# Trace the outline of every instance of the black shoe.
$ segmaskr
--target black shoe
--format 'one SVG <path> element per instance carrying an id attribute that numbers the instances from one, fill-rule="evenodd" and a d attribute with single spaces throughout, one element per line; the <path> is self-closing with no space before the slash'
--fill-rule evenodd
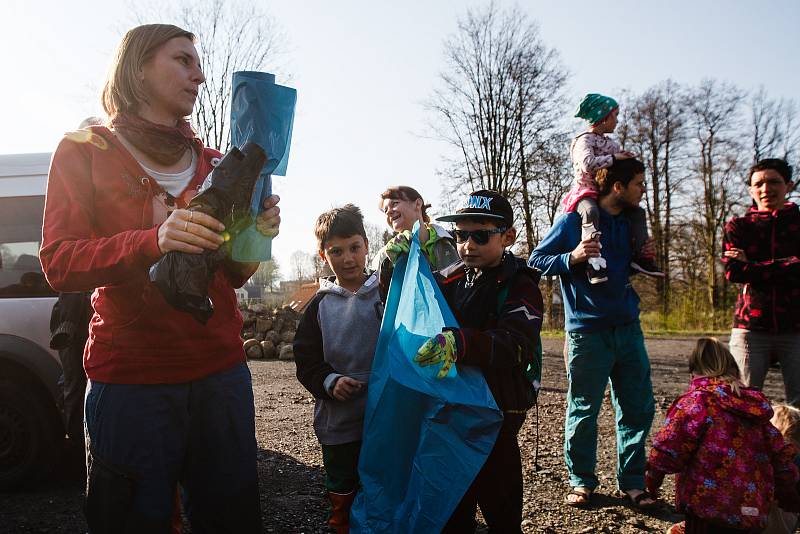
<path id="1" fill-rule="evenodd" d="M 630 263 L 630 265 L 634 270 L 646 275 L 657 278 L 662 278 L 666 276 L 656 265 L 652 259 L 642 258 L 637 258 Z"/>
<path id="2" fill-rule="evenodd" d="M 589 280 L 590 284 L 597 284 L 606 282 L 608 280 L 607 273 L 607 269 L 604 267 L 596 268 L 590 264 L 587 264 L 587 273 Z"/>

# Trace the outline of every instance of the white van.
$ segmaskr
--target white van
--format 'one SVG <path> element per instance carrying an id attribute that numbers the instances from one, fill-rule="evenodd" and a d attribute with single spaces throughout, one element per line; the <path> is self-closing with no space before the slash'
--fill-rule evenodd
<path id="1" fill-rule="evenodd" d="M 34 154 L 0 155 L 0 490 L 10 489 L 23 483 L 30 483 L 49 473 L 61 449 L 65 433 L 60 406 L 62 397 L 60 382 L 61 370 L 58 354 L 49 348 L 49 318 L 57 296 L 46 282 L 38 259 L 47 175 L 50 159 L 50 153 Z"/>

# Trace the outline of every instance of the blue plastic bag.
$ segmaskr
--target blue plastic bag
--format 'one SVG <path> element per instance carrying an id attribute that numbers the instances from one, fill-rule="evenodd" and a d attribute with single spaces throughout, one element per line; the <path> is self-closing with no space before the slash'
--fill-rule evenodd
<path id="1" fill-rule="evenodd" d="M 454 365 L 445 378 L 436 379 L 440 364 L 422 368 L 412 360 L 418 349 L 428 338 L 457 323 L 434 279 L 427 261 L 421 254 L 415 227 L 415 235 L 407 258 L 401 259 L 395 267 L 370 377 L 359 469 L 361 487 L 351 511 L 351 531 L 383 533 L 440 532 L 491 452 L 502 422 L 502 416 L 480 371 L 475 367 Z"/>
<path id="2" fill-rule="evenodd" d="M 275 84 L 275 76 L 271 73 L 248 71 L 239 71 L 233 73 L 231 109 L 231 141 L 234 146 L 241 146 L 248 141 L 256 143 L 267 153 L 268 160 L 254 189 L 251 213 L 254 218 L 261 212 L 264 200 L 271 195 L 271 175 L 286 175 L 293 127 L 294 112 L 296 101 L 296 89 Z M 253 223 L 235 238 L 232 244 L 232 258 L 236 261 L 246 262 L 265 261 L 271 258 L 271 239 L 258 232 Z"/>

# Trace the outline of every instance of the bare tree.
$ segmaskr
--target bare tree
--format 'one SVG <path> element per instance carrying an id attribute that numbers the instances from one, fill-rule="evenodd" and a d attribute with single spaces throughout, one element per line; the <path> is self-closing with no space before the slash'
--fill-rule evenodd
<path id="1" fill-rule="evenodd" d="M 438 137 L 451 144 L 459 155 L 446 171 L 454 186 L 473 190 L 481 188 L 493 189 L 511 198 L 520 194 L 526 219 L 526 234 L 530 238 L 532 224 L 529 215 L 532 210 L 527 186 L 529 179 L 527 164 L 531 154 L 555 128 L 563 103 L 562 93 L 567 74 L 559 59 L 556 51 L 546 46 L 540 38 L 538 27 L 516 8 L 501 13 L 493 2 L 482 11 L 469 11 L 459 23 L 459 32 L 445 42 L 446 65 L 440 76 L 441 86 L 437 89 L 428 105 L 433 117 L 432 126 Z"/>
<path id="2" fill-rule="evenodd" d="M 554 134 L 538 145 L 538 149 L 532 153 L 528 161 L 529 172 L 535 179 L 530 181 L 528 188 L 532 207 L 531 220 L 531 236 L 525 236 L 529 244 L 526 253 L 529 254 L 553 224 L 561 208 L 561 202 L 572 180 L 571 164 L 568 152 L 569 138 L 568 134 Z M 544 277 L 545 286 L 543 295 L 548 328 L 556 328 L 561 322 L 553 303 L 554 292 L 558 290 L 555 277 Z"/>
<path id="3" fill-rule="evenodd" d="M 560 64 L 556 52 L 545 47 L 538 39 L 527 48 L 519 50 L 511 67 L 517 98 L 515 109 L 517 120 L 516 140 L 519 166 L 518 170 L 527 249 L 530 254 L 538 240 L 535 236 L 534 208 L 531 198 L 531 183 L 548 180 L 548 190 L 559 189 L 564 181 L 562 176 L 552 176 L 563 171 L 565 158 L 558 158 L 564 147 L 559 146 L 561 139 L 556 130 L 564 114 L 565 100 L 562 91 L 567 79 L 567 71 Z M 530 172 L 534 165 L 539 173 Z M 538 188 L 542 190 L 541 183 Z"/>
<path id="4" fill-rule="evenodd" d="M 290 266 L 290 275 L 292 279 L 298 281 L 307 280 L 315 274 L 315 267 L 313 263 L 313 255 L 312 255 L 300 250 L 295 250 L 290 256 L 289 264 Z"/>
<path id="5" fill-rule="evenodd" d="M 772 157 L 785 159 L 791 163 L 796 161 L 800 150 L 800 134 L 798 120 L 797 106 L 793 100 L 770 98 L 763 86 L 752 94 L 749 100 L 751 147 L 752 151 L 752 164 L 762 159 Z"/>
<path id="6" fill-rule="evenodd" d="M 702 225 L 702 238 L 705 250 L 707 303 L 713 311 L 720 303 L 720 268 L 717 261 L 721 238 L 721 231 L 726 220 L 730 216 L 732 204 L 740 194 L 741 184 L 738 138 L 737 131 L 740 127 L 740 106 L 744 97 L 743 93 L 732 85 L 712 80 L 704 80 L 699 86 L 690 90 L 688 100 L 689 120 L 696 152 L 694 164 L 698 185 L 698 193 L 695 197 Z"/>
<path id="7" fill-rule="evenodd" d="M 0 244 L 0 267 L 1 269 L 4 265 L 6 269 L 13 264 L 15 257 L 12 251 L 8 246 L 4 244 Z"/>
<path id="8" fill-rule="evenodd" d="M 272 259 L 260 263 L 258 268 L 250 280 L 251 283 L 255 285 L 263 288 L 268 292 L 273 292 L 281 277 L 280 272 L 280 268 L 276 259 Z"/>
<path id="9" fill-rule="evenodd" d="M 568 189 L 573 179 L 568 147 L 571 139 L 566 133 L 558 133 L 552 135 L 538 144 L 537 149 L 531 153 L 528 159 L 528 169 L 534 179 L 529 182 L 529 187 L 533 209 L 532 224 L 533 241 L 534 245 L 539 242 L 544 233 L 552 226 L 561 209 L 562 200 Z"/>
<path id="10" fill-rule="evenodd" d="M 656 248 L 657 259 L 666 276 L 657 281 L 657 291 L 660 297 L 662 315 L 666 317 L 669 312 L 671 288 L 671 245 L 673 237 L 673 218 L 675 214 L 675 202 L 681 181 L 677 166 L 686 146 L 685 110 L 682 104 L 684 91 L 673 80 L 667 80 L 643 92 L 641 96 L 629 99 L 619 129 L 626 149 L 632 149 L 639 154 L 647 168 L 646 179 L 648 186 L 645 203 Z"/>
<path id="11" fill-rule="evenodd" d="M 311 263 L 313 278 L 315 281 L 321 277 L 332 275 L 333 273 L 329 266 L 322 258 L 318 253 L 316 253 L 311 255 Z"/>
<path id="12" fill-rule="evenodd" d="M 780 158 L 785 160 L 796 167 L 800 159 L 800 123 L 797 106 L 794 100 L 786 99 L 773 99 L 769 97 L 762 85 L 759 90 L 752 94 L 749 101 L 751 146 L 753 163 L 765 158 Z M 798 197 L 796 187 L 791 197 Z"/>
<path id="13" fill-rule="evenodd" d="M 390 238 L 391 238 L 392 234 L 382 226 L 365 221 L 364 226 L 366 232 L 368 243 L 368 259 L 373 258 L 381 249 Z"/>
<path id="14" fill-rule="evenodd" d="M 279 69 L 286 39 L 275 20 L 266 14 L 259 4 L 237 0 L 182 0 L 177 3 L 141 3 L 131 4 L 131 11 L 136 22 L 141 24 L 155 19 L 159 22 L 171 21 L 196 35 L 197 45 L 206 82 L 201 85 L 192 117 L 192 121 L 200 137 L 206 145 L 224 152 L 230 147 L 230 104 L 233 72 L 243 70 L 262 70 L 268 67 L 274 71 Z"/>

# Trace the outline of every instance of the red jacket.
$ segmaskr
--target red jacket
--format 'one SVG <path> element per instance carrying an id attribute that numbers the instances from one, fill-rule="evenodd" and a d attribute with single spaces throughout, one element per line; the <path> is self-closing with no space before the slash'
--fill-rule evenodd
<path id="1" fill-rule="evenodd" d="M 669 410 L 663 427 L 654 437 L 648 461 L 647 487 L 657 487 L 664 473 L 679 473 L 675 485 L 676 508 L 683 513 L 688 511 L 701 518 L 739 529 L 761 528 L 765 527 L 774 495 L 778 497 L 785 507 L 795 510 L 799 501 L 795 488 L 798 473 L 793 461 L 795 449 L 770 422 L 773 411 L 766 397 L 760 391 L 742 387 L 737 397 L 730 385 L 713 378 L 699 377 L 692 380 L 689 390 L 675 401 Z"/>
<path id="2" fill-rule="evenodd" d="M 66 134 L 53 156 L 49 172 L 40 259 L 48 281 L 53 288 L 62 292 L 95 290 L 92 299 L 94 314 L 91 320 L 89 337 L 84 354 L 84 365 L 89 379 L 113 383 L 176 383 L 194 380 L 231 367 L 245 360 L 240 334 L 242 323 L 233 288 L 241 286 L 245 281 L 221 268 L 208 286 L 216 312 L 205 326 L 186 313 L 177 311 L 168 304 L 148 278 L 148 269 L 161 255 L 157 242 L 158 226 L 153 220 L 153 197 L 156 191 L 155 182 L 106 127 L 94 127 Z M 198 170 L 178 202 L 182 206 L 213 168 L 211 160 L 220 156 L 218 152 L 205 148 L 197 140 Z"/>
<path id="3" fill-rule="evenodd" d="M 745 216 L 731 219 L 725 226 L 723 250 L 738 248 L 744 250 L 747 257 L 746 262 L 723 257 L 726 276 L 729 281 L 742 284 L 735 308 L 733 328 L 780 333 L 789 332 L 800 332 L 800 211 L 795 203 L 787 203 L 782 209 L 771 212 L 751 208 Z"/>

